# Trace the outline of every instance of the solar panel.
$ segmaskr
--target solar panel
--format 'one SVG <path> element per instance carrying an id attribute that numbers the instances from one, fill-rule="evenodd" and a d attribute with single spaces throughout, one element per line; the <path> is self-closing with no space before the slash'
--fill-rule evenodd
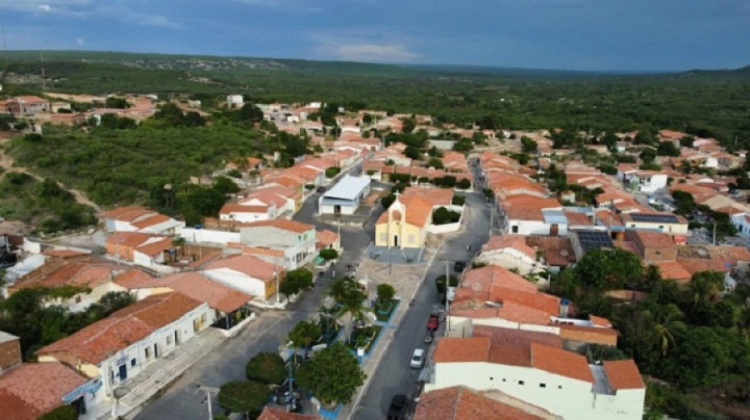
<path id="1" fill-rule="evenodd" d="M 577 233 L 579 241 L 583 249 L 587 251 L 591 249 L 606 247 L 613 247 L 613 243 L 612 240 L 607 232 L 599 231 L 578 231 Z"/>
<path id="2" fill-rule="evenodd" d="M 664 224 L 673 223 L 679 223 L 679 219 L 675 215 L 667 214 L 654 214 L 638 213 L 634 213 L 630 215 L 633 221 L 639 222 L 656 223 L 666 223 Z"/>

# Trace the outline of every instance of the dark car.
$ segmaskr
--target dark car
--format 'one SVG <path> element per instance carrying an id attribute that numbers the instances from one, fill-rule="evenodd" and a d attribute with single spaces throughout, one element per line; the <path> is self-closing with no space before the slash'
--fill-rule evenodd
<path id="1" fill-rule="evenodd" d="M 434 331 L 438 329 L 439 325 L 439 316 L 434 314 L 431 314 L 429 318 L 427 324 L 427 328 L 432 331 Z"/>
<path id="2" fill-rule="evenodd" d="M 323 193 L 327 190 L 326 189 L 324 186 L 321 186 L 317 187 L 316 191 L 319 193 Z"/>
<path id="3" fill-rule="evenodd" d="M 393 397 L 391 404 L 388 410 L 387 419 L 390 420 L 398 420 L 403 419 L 406 410 L 407 404 L 407 397 L 402 394 L 398 394 Z"/>
<path id="4" fill-rule="evenodd" d="M 454 271 L 459 273 L 463 271 L 466 267 L 466 262 L 464 261 L 456 261 L 454 265 Z"/>

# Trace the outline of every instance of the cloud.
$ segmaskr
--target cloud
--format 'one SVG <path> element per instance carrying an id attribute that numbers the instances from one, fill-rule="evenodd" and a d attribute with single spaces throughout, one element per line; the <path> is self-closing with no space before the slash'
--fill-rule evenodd
<path id="1" fill-rule="evenodd" d="M 78 37 L 77 39 L 76 37 L 76 44 L 79 46 L 84 46 L 85 43 L 83 38 L 82 37 Z"/>
<path id="2" fill-rule="evenodd" d="M 38 9 L 39 10 L 43 12 L 50 12 L 52 9 L 50 5 L 46 4 L 42 4 L 37 7 Z"/>
<path id="3" fill-rule="evenodd" d="M 419 56 L 409 51 L 406 46 L 395 44 L 381 44 L 363 43 L 361 44 L 353 44 L 331 45 L 326 46 L 323 48 L 339 59 L 347 61 L 390 62 L 399 62 L 412 61 Z"/>

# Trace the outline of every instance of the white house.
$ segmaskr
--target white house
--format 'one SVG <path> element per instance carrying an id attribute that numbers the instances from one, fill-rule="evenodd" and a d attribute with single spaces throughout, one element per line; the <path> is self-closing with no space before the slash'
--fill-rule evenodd
<path id="1" fill-rule="evenodd" d="M 316 249 L 316 235 L 314 226 L 290 220 L 271 220 L 255 222 L 240 228 L 240 242 L 248 247 L 267 248 L 272 250 L 283 251 L 283 260 L 277 263 L 289 271 L 311 263 L 317 254 Z"/>
<path id="2" fill-rule="evenodd" d="M 536 250 L 526 244 L 525 237 L 521 235 L 509 235 L 493 236 L 482 247 L 480 254 L 476 257 L 476 261 L 482 263 L 492 265 L 497 265 L 509 269 L 516 269 L 522 275 L 543 271 L 545 267 L 539 260 Z"/>
<path id="3" fill-rule="evenodd" d="M 281 267 L 248 255 L 235 255 L 211 263 L 203 267 L 203 274 L 210 279 L 257 298 L 260 300 L 265 301 L 276 293 L 277 283 L 282 278 Z"/>
<path id="4" fill-rule="evenodd" d="M 214 310 L 210 309 L 206 303 L 199 302 L 179 293 L 163 293 L 145 298 L 69 336 L 40 349 L 36 353 L 39 363 L 62 362 L 72 367 L 84 376 L 101 381 L 106 398 L 111 399 L 115 388 L 127 385 L 127 381 L 141 373 L 146 366 L 174 351 L 176 347 L 193 337 L 214 322 Z"/>
<path id="5" fill-rule="evenodd" d="M 636 168 L 623 168 L 622 165 L 618 169 L 617 176 L 623 183 L 627 187 L 635 191 L 649 193 L 651 193 L 667 187 L 667 182 L 668 176 L 665 174 L 657 171 L 634 169 Z"/>
<path id="6" fill-rule="evenodd" d="M 318 210 L 319 214 L 333 214 L 350 215 L 354 214 L 363 199 L 370 191 L 370 179 L 366 177 L 355 177 L 347 175 L 333 187 L 321 195 L 318 201 Z"/>
<path id="7" fill-rule="evenodd" d="M 492 344 L 490 337 L 442 338 L 437 341 L 432 364 L 427 369 L 429 377 L 425 384 L 425 391 L 464 385 L 478 390 L 498 390 L 514 398 L 536 406 L 567 419 L 585 420 L 614 419 L 640 420 L 644 413 L 645 385 L 633 360 L 606 361 L 601 365 L 589 365 L 585 357 L 569 351 L 534 343 L 527 347 L 518 347 Z"/>
<path id="8" fill-rule="evenodd" d="M 230 108 L 235 107 L 242 107 L 244 104 L 244 100 L 243 95 L 235 94 L 231 94 L 233 95 L 227 95 L 226 100 L 227 104 Z"/>
<path id="9" fill-rule="evenodd" d="M 750 236 L 750 214 L 746 212 L 740 212 L 742 213 L 733 214 L 731 217 L 731 222 L 735 227 L 739 235 L 747 237 Z"/>
<path id="10" fill-rule="evenodd" d="M 231 203 L 226 203 L 220 210 L 219 215 L 221 221 L 234 221 L 242 223 L 248 223 L 265 220 L 274 220 L 277 216 L 277 209 L 274 204 L 268 205 L 263 204 L 257 205 L 250 205 Z"/>
<path id="11" fill-rule="evenodd" d="M 170 217 L 151 210 L 146 209 L 140 206 L 126 206 L 113 209 L 103 214 L 102 217 L 105 229 L 109 232 L 137 232 L 151 234 L 160 234 L 167 235 L 176 233 L 180 228 L 185 226 L 185 222 L 176 220 Z"/>

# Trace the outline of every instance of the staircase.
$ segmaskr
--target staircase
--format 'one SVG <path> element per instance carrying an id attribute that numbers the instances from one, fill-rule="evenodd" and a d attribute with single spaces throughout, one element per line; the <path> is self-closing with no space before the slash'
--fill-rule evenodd
<path id="1" fill-rule="evenodd" d="M 194 364 L 220 345 L 228 338 L 218 329 L 210 327 L 177 347 L 173 352 L 149 365 L 143 372 L 124 384 L 130 392 L 122 398 L 119 403 L 123 410 L 120 412 L 131 411 L 146 403 L 165 386 L 169 384 Z"/>

